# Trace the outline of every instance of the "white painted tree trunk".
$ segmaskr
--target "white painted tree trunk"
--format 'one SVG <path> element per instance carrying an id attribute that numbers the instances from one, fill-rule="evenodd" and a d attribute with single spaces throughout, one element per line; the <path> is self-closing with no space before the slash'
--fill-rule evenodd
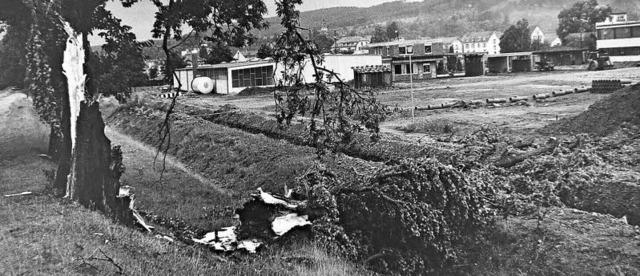
<path id="1" fill-rule="evenodd" d="M 85 60 L 85 55 L 83 45 L 83 34 L 75 32 L 68 22 L 64 22 L 64 28 L 69 36 L 64 53 L 62 68 L 67 79 L 70 105 L 70 128 L 72 149 L 71 147 L 72 157 L 75 150 L 77 132 L 77 122 L 80 111 L 80 104 L 85 98 L 85 85 L 86 75 L 84 74 L 83 67 Z M 67 182 L 66 197 L 71 197 L 75 188 L 74 173 L 72 169 L 70 173 L 67 177 Z"/>

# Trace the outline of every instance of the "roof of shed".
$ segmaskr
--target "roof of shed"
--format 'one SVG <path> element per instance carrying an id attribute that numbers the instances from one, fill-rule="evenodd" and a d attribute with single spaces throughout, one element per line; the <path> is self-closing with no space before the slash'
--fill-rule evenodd
<path id="1" fill-rule="evenodd" d="M 357 73 L 372 73 L 387 72 L 391 72 L 391 68 L 389 66 L 381 65 L 375 65 L 373 66 L 360 66 L 352 67 L 353 71 Z"/>
<path id="2" fill-rule="evenodd" d="M 267 65 L 274 64 L 273 59 L 268 58 L 266 59 L 252 59 L 245 61 L 239 62 L 241 61 L 234 61 L 225 63 L 213 64 L 209 64 L 198 66 L 197 70 L 198 69 L 217 69 L 232 68 L 250 66 L 254 66 Z M 184 67 L 186 68 L 175 69 L 178 70 L 192 70 L 192 67 Z"/>

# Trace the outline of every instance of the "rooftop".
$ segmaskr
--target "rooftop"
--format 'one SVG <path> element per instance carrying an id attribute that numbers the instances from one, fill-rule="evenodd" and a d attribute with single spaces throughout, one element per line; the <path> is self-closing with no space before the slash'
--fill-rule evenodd
<path id="1" fill-rule="evenodd" d="M 427 45 L 437 43 L 443 43 L 447 44 L 451 43 L 459 38 L 453 37 L 443 37 L 441 38 L 427 38 L 407 40 L 395 40 L 386 42 L 372 43 L 369 44 L 368 47 L 392 46 L 397 45 L 413 45 L 421 43 Z"/>
<path id="2" fill-rule="evenodd" d="M 198 69 L 205 69 L 228 68 L 232 68 L 257 65 L 262 65 L 273 64 L 274 60 L 270 58 L 262 59 L 254 58 L 256 59 L 251 59 L 244 61 L 234 61 L 226 63 L 212 64 L 207 64 L 198 66 Z M 194 69 L 190 66 L 185 68 L 175 69 L 178 70 L 190 70 Z"/>
<path id="3" fill-rule="evenodd" d="M 357 73 L 372 73 L 387 72 L 391 72 L 391 68 L 389 66 L 383 65 L 376 65 L 374 66 L 360 66 L 352 67 L 353 70 Z"/>
<path id="4" fill-rule="evenodd" d="M 460 38 L 461 41 L 466 43 L 467 42 L 487 42 L 493 34 L 496 34 L 496 36 L 500 36 L 497 32 L 493 31 L 487 31 L 483 32 L 475 32 L 469 33 Z"/>
<path id="5" fill-rule="evenodd" d="M 363 41 L 370 41 L 371 37 L 369 35 L 368 39 L 367 37 L 355 36 L 351 36 L 349 37 L 345 37 L 338 39 L 336 43 L 353 43 Z"/>

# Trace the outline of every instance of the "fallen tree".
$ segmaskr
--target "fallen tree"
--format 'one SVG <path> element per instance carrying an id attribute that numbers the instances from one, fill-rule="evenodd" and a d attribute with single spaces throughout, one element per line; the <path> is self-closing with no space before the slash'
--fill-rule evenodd
<path id="1" fill-rule="evenodd" d="M 485 202 L 480 195 L 478 184 L 469 183 L 458 170 L 430 159 L 405 160 L 396 165 L 383 168 L 370 178 L 363 178 L 357 183 L 342 183 L 336 175 L 320 166 L 315 167 L 300 178 L 290 197 L 275 198 L 267 194 L 272 204 L 266 204 L 265 195 L 257 196 L 258 200 L 250 201 L 239 212 L 242 223 L 238 230 L 240 239 L 258 239 L 266 242 L 280 235 L 275 224 L 284 224 L 286 229 L 291 226 L 305 226 L 307 218 L 311 224 L 310 229 L 316 240 L 334 251 L 363 263 L 380 273 L 396 273 L 406 275 L 420 274 L 455 262 L 457 254 L 455 244 L 468 235 L 478 230 L 485 222 L 484 217 L 490 214 L 485 208 Z M 273 204 L 274 200 L 281 204 Z"/>

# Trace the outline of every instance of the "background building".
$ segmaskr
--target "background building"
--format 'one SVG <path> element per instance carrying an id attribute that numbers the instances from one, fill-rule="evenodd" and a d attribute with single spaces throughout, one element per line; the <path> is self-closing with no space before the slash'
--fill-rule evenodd
<path id="1" fill-rule="evenodd" d="M 623 13 L 614 13 L 604 22 L 596 23 L 596 29 L 597 35 L 596 48 L 599 50 L 606 51 L 609 55 L 612 62 L 636 61 L 640 61 L 640 21 L 628 21 L 627 15 Z"/>
<path id="2" fill-rule="evenodd" d="M 500 36 L 497 32 L 491 31 L 485 32 L 477 32 L 469 33 L 462 37 L 460 40 L 463 46 L 463 53 L 476 53 L 495 54 L 499 54 L 501 50 L 499 45 L 500 41 Z"/>

